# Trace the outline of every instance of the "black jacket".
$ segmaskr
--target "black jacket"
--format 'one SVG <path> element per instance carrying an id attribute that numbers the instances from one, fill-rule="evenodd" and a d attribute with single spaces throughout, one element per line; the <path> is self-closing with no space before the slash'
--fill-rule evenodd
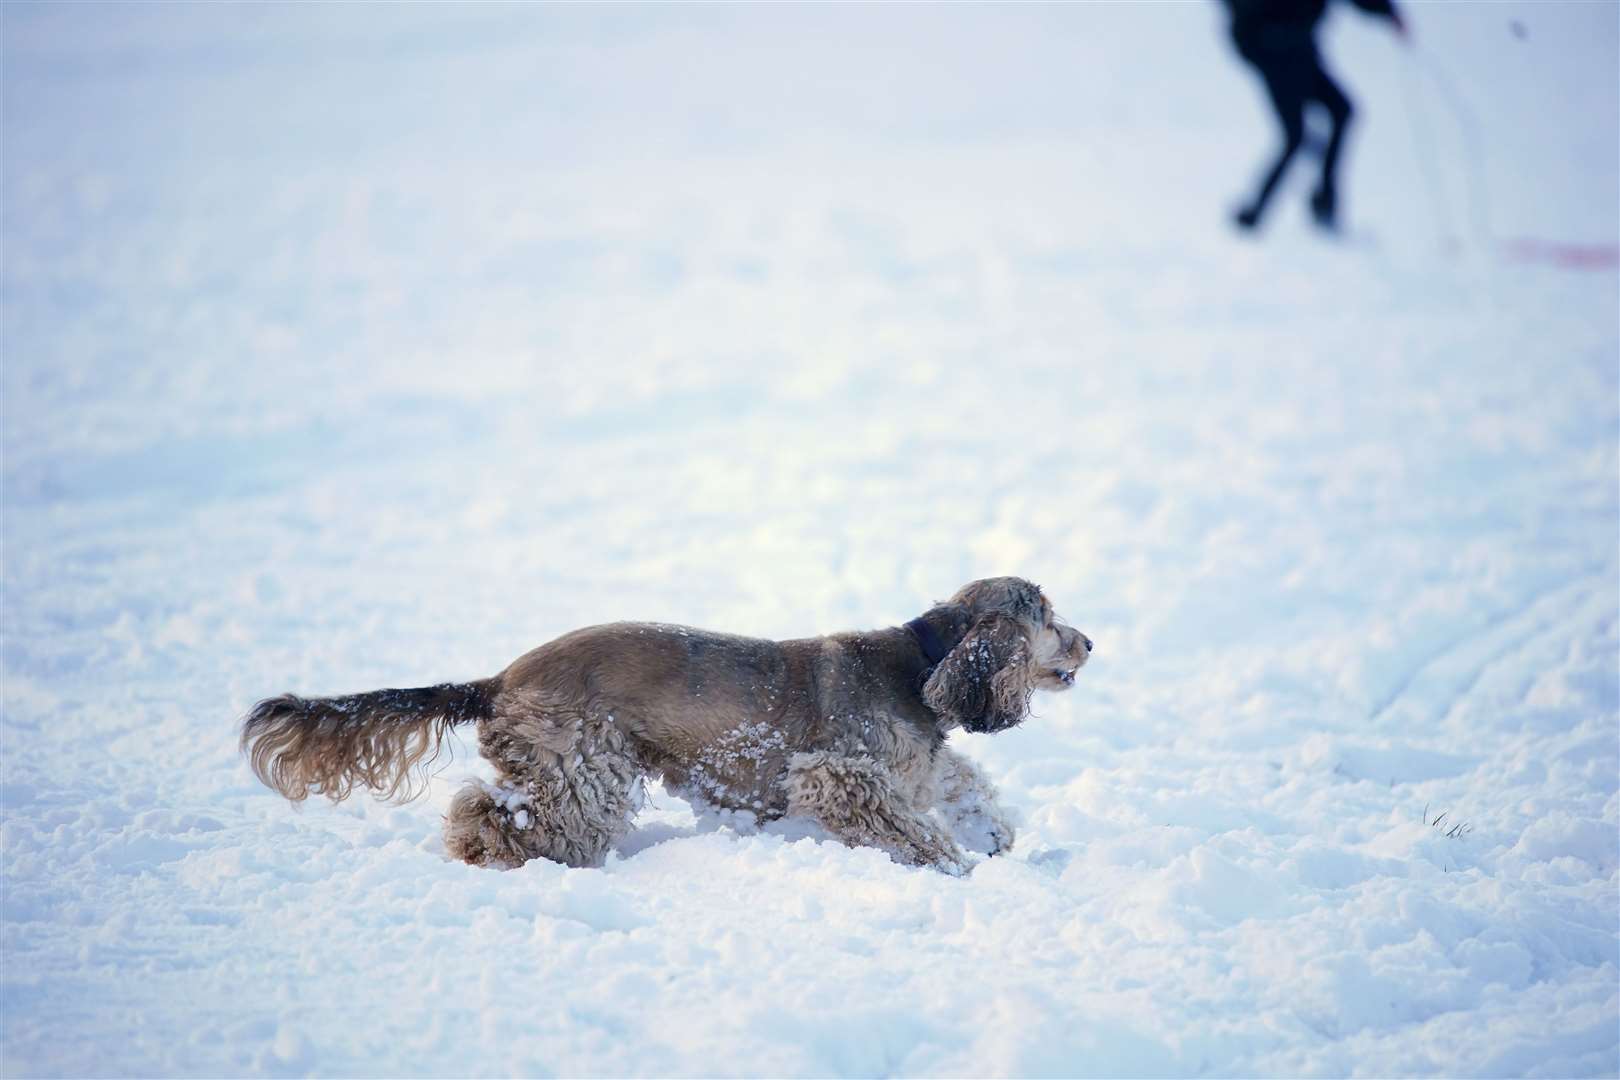
<path id="1" fill-rule="evenodd" d="M 1311 46 L 1316 25 L 1324 13 L 1329 0 L 1223 0 L 1231 16 L 1231 33 L 1236 44 L 1244 51 L 1267 51 Z M 1393 0 L 1351 0 L 1357 7 L 1370 14 L 1393 19 L 1397 18 Z"/>

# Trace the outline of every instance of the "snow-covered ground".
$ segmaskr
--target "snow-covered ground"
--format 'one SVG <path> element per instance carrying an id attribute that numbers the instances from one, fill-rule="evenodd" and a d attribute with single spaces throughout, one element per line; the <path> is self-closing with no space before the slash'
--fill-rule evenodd
<path id="1" fill-rule="evenodd" d="M 3 5 L 4 650 L 1 1072 L 24 1075 L 1611 1075 L 1620 1072 L 1620 289 L 1620 68 L 1616 5 L 1537 2 L 1413 7 L 1414 50 L 1344 5 L 1325 44 L 1363 107 L 1346 174 L 1347 239 L 1327 243 L 1303 223 L 1304 168 L 1259 240 L 1234 237 L 1224 218 L 1275 139 L 1256 84 L 1229 56 L 1217 3 L 952 6 L 51 5 Z M 476 870 L 444 859 L 438 815 L 477 761 L 466 738 L 421 803 L 290 806 L 256 784 L 237 753 L 235 721 L 254 700 L 481 677 L 565 629 L 624 617 L 776 637 L 897 624 L 974 576 L 1030 576 L 1099 647 L 1077 684 L 1012 733 L 959 738 L 1024 824 L 1015 850 L 956 880 L 775 826 L 758 832 L 702 818 L 660 791 L 605 869 Z M 1582 268 L 1539 256 L 1551 243 L 1587 251 Z"/>

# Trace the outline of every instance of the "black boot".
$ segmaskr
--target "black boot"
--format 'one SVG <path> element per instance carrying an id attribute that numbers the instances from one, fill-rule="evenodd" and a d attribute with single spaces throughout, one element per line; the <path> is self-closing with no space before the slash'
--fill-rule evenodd
<path id="1" fill-rule="evenodd" d="M 1316 189 L 1310 200 L 1310 206 L 1313 218 L 1318 226 L 1329 231 L 1336 231 L 1338 227 L 1336 190 L 1330 185 L 1323 184 Z"/>

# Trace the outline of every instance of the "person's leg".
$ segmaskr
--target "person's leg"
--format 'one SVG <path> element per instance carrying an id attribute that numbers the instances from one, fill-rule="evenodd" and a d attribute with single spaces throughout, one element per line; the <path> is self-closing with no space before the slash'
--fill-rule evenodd
<path id="1" fill-rule="evenodd" d="M 1311 206 L 1315 220 L 1324 227 L 1331 228 L 1337 224 L 1337 170 L 1344 139 L 1354 112 L 1353 105 L 1341 88 L 1324 69 L 1318 60 L 1315 65 L 1311 97 L 1323 104 L 1330 116 L 1332 128 L 1323 153 L 1320 181 L 1311 198 Z"/>
<path id="2" fill-rule="evenodd" d="M 1252 228 L 1259 223 L 1271 198 L 1304 138 L 1303 106 L 1311 85 L 1309 68 L 1301 63 L 1302 58 L 1295 49 L 1244 53 L 1245 57 L 1256 67 L 1262 77 L 1284 136 L 1283 148 L 1263 178 L 1252 200 L 1238 211 L 1234 219 L 1243 228 Z"/>

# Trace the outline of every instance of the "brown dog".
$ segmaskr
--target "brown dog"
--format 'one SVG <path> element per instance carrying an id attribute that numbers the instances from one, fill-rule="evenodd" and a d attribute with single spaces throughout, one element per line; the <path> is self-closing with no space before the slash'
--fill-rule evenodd
<path id="1" fill-rule="evenodd" d="M 472 782 L 455 797 L 444 827 L 447 850 L 472 864 L 515 866 L 539 856 L 576 866 L 596 866 L 630 827 L 648 772 L 684 797 L 765 818 L 809 816 L 846 844 L 879 846 L 900 861 L 960 873 L 967 867 L 958 842 L 993 855 L 1008 848 L 1014 838 L 988 782 L 969 761 L 943 745 L 951 728 L 994 733 L 1023 721 L 1034 689 L 1065 690 L 1092 650 L 1089 638 L 1056 620 L 1040 588 L 1019 578 L 977 580 L 901 628 L 774 642 L 659 624 L 617 623 L 574 631 L 528 653 L 492 679 L 312 700 L 289 695 L 260 702 L 243 721 L 242 746 L 259 778 L 295 802 L 315 792 L 340 801 L 360 784 L 385 797 L 410 796 L 414 770 L 432 759 L 449 726 L 477 721 L 481 753 L 497 767 L 497 783 Z"/>

